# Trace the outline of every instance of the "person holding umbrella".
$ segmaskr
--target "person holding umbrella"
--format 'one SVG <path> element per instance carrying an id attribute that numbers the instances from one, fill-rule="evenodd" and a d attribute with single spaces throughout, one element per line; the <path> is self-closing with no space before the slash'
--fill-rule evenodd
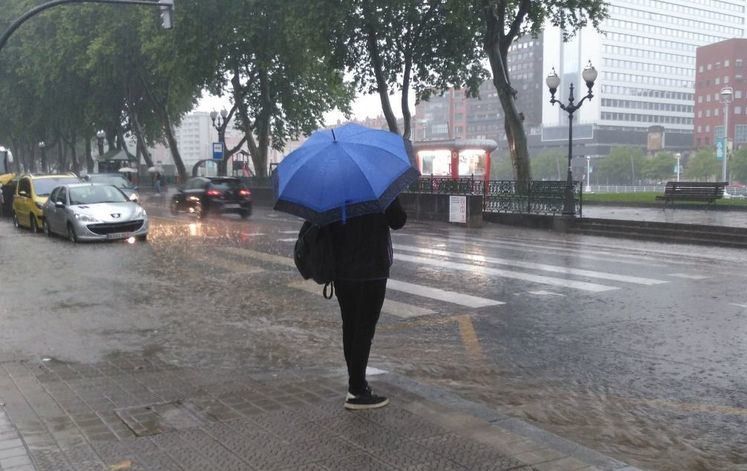
<path id="1" fill-rule="evenodd" d="M 390 229 L 400 229 L 405 225 L 407 217 L 397 197 L 401 191 L 418 178 L 419 173 L 412 165 L 408 149 L 402 137 L 387 131 L 369 129 L 355 124 L 348 124 L 336 129 L 317 131 L 298 149 L 286 157 L 273 173 L 276 200 L 275 209 L 297 215 L 318 226 L 329 226 L 334 248 L 335 269 L 334 286 L 342 317 L 343 349 L 349 377 L 345 408 L 353 411 L 385 407 L 389 402 L 388 398 L 375 394 L 367 384 L 366 371 L 372 342 L 386 292 L 386 286 L 393 257 Z"/>

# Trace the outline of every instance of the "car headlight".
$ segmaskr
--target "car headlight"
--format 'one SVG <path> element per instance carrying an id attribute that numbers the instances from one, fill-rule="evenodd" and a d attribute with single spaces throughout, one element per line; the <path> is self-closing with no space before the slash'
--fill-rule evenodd
<path id="1" fill-rule="evenodd" d="M 78 220 L 85 223 L 92 223 L 99 222 L 97 219 L 91 216 L 84 214 L 76 213 L 75 212 L 74 217 Z"/>
<path id="2" fill-rule="evenodd" d="M 35 206 L 39 209 L 41 210 L 43 208 L 43 204 L 39 203 L 40 202 L 35 202 Z"/>
<path id="3" fill-rule="evenodd" d="M 143 218 L 147 216 L 146 211 L 141 207 L 135 211 L 134 217 L 137 218 Z"/>

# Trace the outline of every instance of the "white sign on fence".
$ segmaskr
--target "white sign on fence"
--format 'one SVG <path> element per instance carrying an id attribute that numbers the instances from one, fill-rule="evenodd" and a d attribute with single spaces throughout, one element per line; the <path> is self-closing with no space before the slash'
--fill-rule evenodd
<path id="1" fill-rule="evenodd" d="M 450 196 L 449 222 L 466 224 L 467 220 L 467 196 Z"/>

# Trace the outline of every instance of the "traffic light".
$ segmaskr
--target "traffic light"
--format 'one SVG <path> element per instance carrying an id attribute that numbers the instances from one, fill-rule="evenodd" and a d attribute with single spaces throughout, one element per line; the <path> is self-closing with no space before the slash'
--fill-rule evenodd
<path id="1" fill-rule="evenodd" d="M 160 14 L 162 26 L 165 29 L 172 29 L 174 26 L 174 0 L 159 0 Z"/>

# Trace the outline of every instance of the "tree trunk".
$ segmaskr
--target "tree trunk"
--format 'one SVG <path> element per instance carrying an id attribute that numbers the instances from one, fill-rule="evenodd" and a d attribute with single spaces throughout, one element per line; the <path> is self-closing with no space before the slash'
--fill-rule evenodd
<path id="1" fill-rule="evenodd" d="M 66 161 L 66 150 L 62 139 L 60 138 L 57 143 L 58 151 L 58 166 L 59 164 L 58 172 L 62 173 L 67 170 Z"/>
<path id="2" fill-rule="evenodd" d="M 29 143 L 28 146 L 28 150 L 29 160 L 28 158 L 29 166 L 29 170 L 32 174 L 36 172 L 36 160 L 35 151 L 36 145 L 35 147 L 33 143 Z"/>
<path id="3" fill-rule="evenodd" d="M 523 114 L 517 109 L 515 100 L 516 92 L 511 85 L 508 73 L 507 57 L 508 49 L 514 37 L 511 32 L 507 37 L 503 32 L 505 10 L 501 9 L 497 13 L 491 9 L 486 10 L 487 28 L 484 47 L 490 63 L 494 84 L 504 112 L 504 126 L 518 191 L 527 191 L 531 180 L 531 174 L 526 133 L 523 126 Z M 527 8 L 522 0 L 522 9 Z M 524 15 L 519 12 L 519 21 Z M 515 23 L 512 27 L 512 32 L 515 28 Z"/>
<path id="4" fill-rule="evenodd" d="M 84 138 L 85 144 L 85 151 L 86 163 L 87 173 L 93 173 L 94 169 L 94 162 L 92 156 L 92 151 L 91 138 L 89 137 Z"/>
<path id="5" fill-rule="evenodd" d="M 370 0 L 363 0 L 363 15 L 366 23 L 367 43 L 367 47 L 371 60 L 373 68 L 383 112 L 387 122 L 390 131 L 399 134 L 397 121 L 394 115 L 389 98 L 388 87 L 384 76 L 382 60 L 380 54 L 375 23 L 374 13 L 371 10 Z"/>
<path id="6" fill-rule="evenodd" d="M 80 171 L 80 166 L 78 161 L 76 143 L 77 138 L 75 133 L 73 132 L 71 136 L 71 141 L 70 143 L 71 155 L 72 171 L 78 175 Z"/>
<path id="7" fill-rule="evenodd" d="M 401 98 L 401 104 L 403 116 L 403 138 L 407 140 L 411 139 L 411 114 L 409 106 L 409 93 L 410 79 L 412 64 L 412 58 L 408 55 L 405 59 L 405 67 L 403 75 Z"/>
<path id="8" fill-rule="evenodd" d="M 165 109 L 159 108 L 159 112 L 162 116 L 163 123 L 166 136 L 175 166 L 177 170 L 180 182 L 186 181 L 188 177 L 186 170 L 178 149 L 178 145 L 175 137 L 172 124 L 167 112 Z"/>
<path id="9" fill-rule="evenodd" d="M 135 135 L 137 140 L 137 146 L 140 153 L 142 155 L 146 165 L 148 168 L 154 166 L 152 159 L 147 150 L 147 146 L 145 142 L 144 133 L 138 117 L 136 112 L 130 111 L 130 116 L 133 126 Z M 139 164 L 139 158 L 138 160 L 138 166 Z"/>

